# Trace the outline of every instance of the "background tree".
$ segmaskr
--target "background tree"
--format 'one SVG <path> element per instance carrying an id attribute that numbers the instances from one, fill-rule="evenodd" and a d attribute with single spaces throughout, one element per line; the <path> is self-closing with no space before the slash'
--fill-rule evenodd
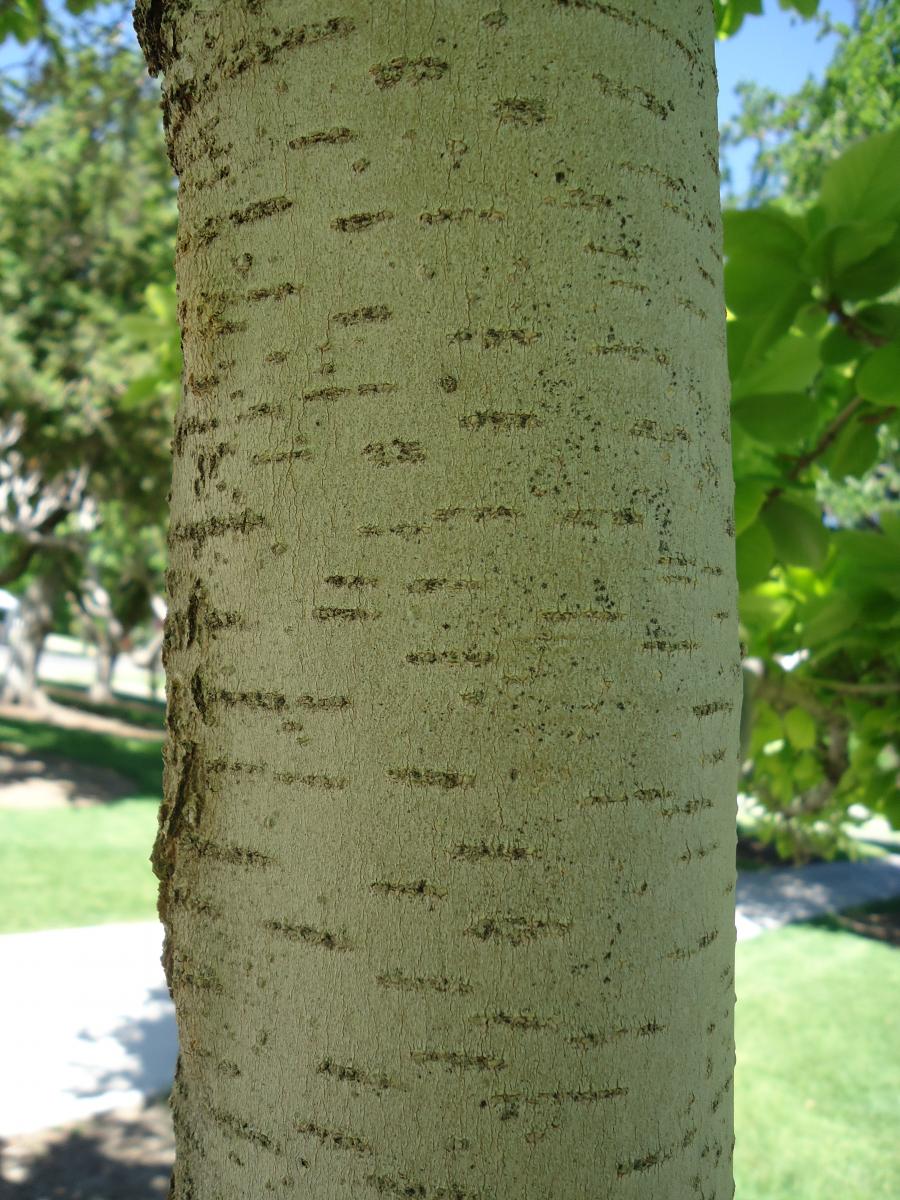
<path id="1" fill-rule="evenodd" d="M 835 22 L 826 16 L 820 18 L 822 33 L 836 35 L 839 41 L 822 81 L 809 78 L 797 92 L 786 96 L 749 81 L 738 86 L 743 108 L 736 118 L 724 124 L 721 132 L 726 185 L 731 202 L 750 207 L 775 198 L 789 210 L 805 207 L 820 188 L 827 165 L 852 143 L 895 125 L 900 101 L 900 12 L 892 0 L 860 0 L 853 24 Z M 737 195 L 730 184 L 729 151 L 749 141 L 757 146 L 745 195 Z"/>
<path id="2" fill-rule="evenodd" d="M 160 322 L 171 321 L 171 258 L 175 221 L 175 194 L 158 139 L 158 91 L 146 80 L 139 54 L 123 45 L 121 29 L 90 23 L 5 88 L 7 120 L 0 185 L 0 334 L 8 367 L 0 383 L 0 418 L 16 425 L 16 449 L 3 460 L 9 489 L 13 463 L 51 492 L 74 473 L 97 521 L 112 520 L 112 527 L 84 537 L 51 537 L 69 509 L 41 507 L 40 563 L 34 562 L 39 532 L 10 512 L 2 530 L 2 582 L 30 597 L 28 570 L 53 583 L 60 596 L 69 590 L 98 647 L 98 692 L 107 690 L 111 652 L 148 613 L 149 588 L 158 592 L 159 552 L 169 469 L 168 445 L 180 362 L 177 346 Z M 46 630 L 46 622 L 22 619 L 19 632 Z M 40 647 L 33 643 L 24 658 L 36 664 Z"/>

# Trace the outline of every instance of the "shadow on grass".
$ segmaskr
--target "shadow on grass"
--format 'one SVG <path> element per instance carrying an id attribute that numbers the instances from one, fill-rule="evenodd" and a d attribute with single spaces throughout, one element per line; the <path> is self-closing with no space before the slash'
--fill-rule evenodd
<path id="1" fill-rule="evenodd" d="M 159 741 L 116 736 L 112 734 L 81 730 L 7 717 L 0 720 L 0 742 L 13 743 L 20 750 L 39 755 L 51 755 L 78 761 L 88 765 L 109 767 L 134 782 L 134 789 L 130 794 L 131 798 L 152 798 L 156 804 L 162 791 L 162 749 Z"/>
<path id="2" fill-rule="evenodd" d="M 140 1111 L 127 1114 L 109 1113 L 66 1128 L 20 1138 L 0 1140 L 0 1199 L 5 1200 L 149 1200 L 166 1197 L 174 1152 L 170 1119 L 165 1102 L 156 1102 Z"/>
<path id="3" fill-rule="evenodd" d="M 820 917 L 807 923 L 812 926 L 829 932 L 854 934 L 861 937 L 869 938 L 887 945 L 900 949 L 900 896 L 892 899 L 877 901 L 847 909 L 842 912 Z"/>
<path id="4" fill-rule="evenodd" d="M 64 706 L 78 709 L 97 715 L 116 719 L 144 729 L 162 730 L 164 725 L 166 705 L 164 700 L 142 699 L 127 695 L 117 694 L 113 703 L 104 703 L 89 701 L 87 688 L 69 684 L 51 684 L 43 686 L 47 694 L 54 702 Z"/>

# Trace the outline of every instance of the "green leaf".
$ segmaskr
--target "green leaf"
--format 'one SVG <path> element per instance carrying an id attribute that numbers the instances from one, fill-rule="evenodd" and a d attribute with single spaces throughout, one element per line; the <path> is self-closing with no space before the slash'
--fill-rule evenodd
<path id="1" fill-rule="evenodd" d="M 755 521 L 736 539 L 736 559 L 738 580 L 741 589 L 752 588 L 766 579 L 775 560 L 775 548 L 773 540 L 765 526 L 760 521 Z"/>
<path id="2" fill-rule="evenodd" d="M 835 325 L 820 343 L 820 356 L 823 363 L 830 365 L 837 365 L 852 361 L 859 357 L 862 351 L 862 347 L 858 341 L 847 333 L 844 328 L 839 325 Z"/>
<path id="3" fill-rule="evenodd" d="M 896 221 L 859 221 L 846 223 L 830 228 L 810 253 L 820 262 L 822 272 L 836 290 L 840 290 L 839 281 L 842 275 L 855 265 L 869 258 L 875 251 L 891 242 L 897 232 Z"/>
<path id="4" fill-rule="evenodd" d="M 813 748 L 816 743 L 817 726 L 814 720 L 807 710 L 799 706 L 794 706 L 785 713 L 783 717 L 784 730 L 788 740 L 796 750 L 808 750 Z"/>
<path id="5" fill-rule="evenodd" d="M 856 385 L 860 394 L 868 400 L 876 404 L 889 404 L 900 400 L 900 343 L 894 342 L 874 351 L 861 365 L 856 374 Z"/>
<path id="6" fill-rule="evenodd" d="M 900 304 L 892 303 L 875 303 L 860 308 L 854 314 L 856 321 L 876 336 L 888 339 L 900 334 Z"/>
<path id="7" fill-rule="evenodd" d="M 834 283 L 834 289 L 841 299 L 854 301 L 879 297 L 890 291 L 900 280 L 900 235 L 895 235 L 893 239 L 865 259 L 846 268 Z"/>
<path id="8" fill-rule="evenodd" d="M 821 517 L 796 503 L 779 498 L 767 506 L 763 514 L 763 521 L 770 535 L 778 558 L 785 564 L 808 567 L 814 570 L 820 570 L 826 559 L 828 551 L 828 534 L 821 521 Z"/>
<path id="9" fill-rule="evenodd" d="M 736 535 L 740 536 L 755 520 L 769 492 L 773 486 L 773 482 L 767 479 L 750 477 L 736 480 L 734 506 Z"/>
<path id="10" fill-rule="evenodd" d="M 862 420 L 857 416 L 843 428 L 826 454 L 821 460 L 833 479 L 842 480 L 848 477 L 861 478 L 876 463 L 880 450 L 877 425 L 869 420 Z"/>
<path id="11" fill-rule="evenodd" d="M 807 243 L 800 224 L 783 211 L 769 207 L 744 211 L 727 211 L 724 215 L 724 237 L 726 302 L 729 310 L 740 316 L 769 313 L 773 306 L 781 308 L 789 304 L 790 312 L 785 314 L 786 329 L 792 317 L 808 294 L 808 281 L 802 265 Z"/>
<path id="12" fill-rule="evenodd" d="M 842 634 L 858 621 L 861 611 L 859 601 L 842 591 L 835 591 L 827 596 L 819 598 L 804 608 L 802 631 L 804 643 L 812 649 Z"/>
<path id="13" fill-rule="evenodd" d="M 66 0 L 66 7 L 69 12 L 75 15 L 79 15 L 97 6 L 102 0 Z"/>
<path id="14" fill-rule="evenodd" d="M 816 398 L 806 393 L 794 393 L 753 395 L 742 398 L 734 409 L 734 416 L 744 429 L 758 440 L 776 448 L 793 447 L 814 432 L 817 423 L 818 403 Z"/>
<path id="15" fill-rule="evenodd" d="M 821 331 L 828 321 L 828 315 L 821 303 L 810 303 L 803 306 L 798 312 L 795 319 L 796 328 L 803 334 L 807 336 L 814 336 Z"/>
<path id="16" fill-rule="evenodd" d="M 733 380 L 733 391 L 736 400 L 750 395 L 795 393 L 805 390 L 812 382 L 820 368 L 818 339 L 791 333 L 779 340 L 759 363 L 748 363 L 738 377 Z"/>
<path id="17" fill-rule="evenodd" d="M 831 224 L 864 219 L 876 221 L 900 216 L 900 127 L 888 132 L 876 134 L 852 146 L 826 168 L 821 189 L 821 203 Z"/>

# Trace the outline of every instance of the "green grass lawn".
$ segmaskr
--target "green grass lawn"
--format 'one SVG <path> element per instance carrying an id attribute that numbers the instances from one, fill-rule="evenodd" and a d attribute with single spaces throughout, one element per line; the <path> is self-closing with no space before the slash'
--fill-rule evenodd
<path id="1" fill-rule="evenodd" d="M 738 945 L 737 956 L 736 1181 L 736 1200 L 896 1200 L 900 1187 L 900 951 L 873 940 L 819 926 L 794 926 Z"/>
<path id="2" fill-rule="evenodd" d="M 38 753 L 51 753 L 113 768 L 134 781 L 134 797 L 101 806 L 38 810 L 0 810 L 0 932 L 14 932 L 132 920 L 152 920 L 155 915 L 156 883 L 147 860 L 154 840 L 161 783 L 161 743 L 121 738 L 5 719 L 0 722 L 0 742 L 16 743 Z"/>

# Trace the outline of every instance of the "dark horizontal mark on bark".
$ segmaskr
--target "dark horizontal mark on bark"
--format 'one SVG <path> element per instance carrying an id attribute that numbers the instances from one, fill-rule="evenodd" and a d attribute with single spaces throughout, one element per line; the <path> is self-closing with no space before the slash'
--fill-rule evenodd
<path id="1" fill-rule="evenodd" d="M 424 211 L 419 214 L 418 219 L 419 223 L 428 226 L 440 226 L 448 224 L 457 224 L 468 218 L 473 218 L 484 221 L 500 222 L 506 220 L 507 213 L 491 208 L 479 210 L 469 207 L 464 207 L 457 209 L 450 209 L 442 208 L 432 211 Z"/>
<path id="2" fill-rule="evenodd" d="M 246 300 L 254 302 L 270 299 L 280 300 L 290 296 L 298 295 L 300 289 L 290 282 L 286 282 L 281 284 L 269 287 L 254 289 L 246 293 Z"/>
<path id="3" fill-rule="evenodd" d="M 220 382 L 220 377 L 215 374 L 199 377 L 192 372 L 187 376 L 186 385 L 187 390 L 198 395 L 207 395 L 215 391 Z"/>
<path id="4" fill-rule="evenodd" d="M 471 1023 L 485 1026 L 496 1025 L 505 1028 L 526 1031 L 537 1031 L 557 1028 L 557 1024 L 554 1020 L 547 1018 L 542 1018 L 531 1012 L 510 1013 L 502 1010 L 473 1015 L 469 1019 Z"/>
<path id="5" fill-rule="evenodd" d="M 458 591 L 471 591 L 480 590 L 482 585 L 476 580 L 452 580 L 445 578 L 421 578 L 410 581 L 405 587 L 408 593 L 425 595 L 445 590 Z"/>
<path id="6" fill-rule="evenodd" d="M 688 847 L 679 857 L 677 861 L 683 865 L 688 865 L 693 861 L 701 861 L 717 850 L 719 844 L 716 842 L 707 847 L 701 846 L 693 848 Z"/>
<path id="7" fill-rule="evenodd" d="M 188 418 L 181 421 L 176 425 L 172 445 L 173 454 L 176 458 L 183 453 L 184 443 L 188 436 L 205 434 L 215 430 L 220 426 L 217 418 L 202 420 L 198 418 Z"/>
<path id="8" fill-rule="evenodd" d="M 664 443 L 672 443 L 679 441 L 690 444 L 692 440 L 687 430 L 681 426 L 666 428 L 661 427 L 658 422 L 651 419 L 642 419 L 635 422 L 629 431 L 631 437 L 641 437 Z"/>
<path id="9" fill-rule="evenodd" d="M 412 1051 L 410 1055 L 413 1061 L 421 1065 L 430 1064 L 440 1064 L 451 1070 L 465 1070 L 496 1071 L 504 1069 L 507 1065 L 503 1058 L 487 1055 L 473 1055 L 463 1051 L 452 1051 L 436 1049 L 429 1049 L 418 1051 Z"/>
<path id="10" fill-rule="evenodd" d="M 594 621 L 602 623 L 609 623 L 618 621 L 622 619 L 622 614 L 604 609 L 596 610 L 586 610 L 570 611 L 550 610 L 541 612 L 542 619 L 555 623 L 561 623 L 582 620 Z"/>
<path id="11" fill-rule="evenodd" d="M 384 305 L 368 305 L 352 310 L 339 312 L 332 315 L 331 319 L 340 325 L 345 327 L 369 323 L 385 322 L 390 320 L 393 315 L 390 309 Z"/>
<path id="12" fill-rule="evenodd" d="M 246 535 L 257 529 L 268 527 L 268 522 L 263 515 L 246 509 L 242 512 L 221 517 L 216 516 L 193 522 L 178 522 L 171 535 L 173 541 L 194 542 L 199 549 L 208 539 L 233 534 Z"/>
<path id="13" fill-rule="evenodd" d="M 563 193 L 565 200 L 553 195 L 543 197 L 543 203 L 549 206 L 571 209 L 583 209 L 593 211 L 603 211 L 613 208 L 613 200 L 604 194 L 587 192 L 584 188 L 569 188 Z"/>
<path id="14" fill-rule="evenodd" d="M 411 59 L 400 57 L 384 63 L 374 65 L 369 72 L 378 88 L 382 90 L 387 90 L 403 82 L 415 85 L 428 81 L 440 80 L 449 71 L 449 65 L 446 61 L 430 57 Z"/>
<path id="15" fill-rule="evenodd" d="M 571 931 L 571 923 L 543 919 L 518 916 L 497 916 L 484 918 L 466 928 L 463 932 L 467 935 L 486 942 L 492 940 L 503 941 L 515 946 L 528 942 L 550 937 L 564 937 Z"/>
<path id="16" fill-rule="evenodd" d="M 320 621 L 355 622 L 372 620 L 378 618 L 382 615 L 377 611 L 360 608 L 348 608 L 320 606 L 312 609 L 312 617 Z"/>
<path id="17" fill-rule="evenodd" d="M 336 231 L 347 233 L 354 233 L 368 229 L 377 224 L 394 219 L 394 213 L 388 210 L 381 210 L 377 212 L 365 212 L 334 218 L 331 223 L 331 228 Z"/>
<path id="18" fill-rule="evenodd" d="M 223 1110 L 207 1105 L 210 1114 L 216 1122 L 222 1125 L 233 1135 L 255 1144 L 275 1154 L 281 1154 L 281 1148 L 277 1140 L 256 1128 L 236 1115 L 228 1113 Z"/>
<path id="19" fill-rule="evenodd" d="M 396 1090 L 401 1088 L 400 1083 L 383 1073 L 367 1071 L 353 1064 L 340 1064 L 330 1058 L 326 1058 L 317 1065 L 316 1072 L 341 1082 L 345 1082 L 370 1088 L 378 1092 L 386 1090 Z"/>
<path id="20" fill-rule="evenodd" d="M 517 1116 L 519 1105 L 535 1106 L 545 1104 L 592 1104 L 622 1098 L 628 1095 L 628 1088 L 616 1087 L 612 1088 L 575 1090 L 559 1089 L 552 1091 L 532 1093 L 496 1093 L 480 1103 L 482 1107 L 499 1106 L 504 1109 L 504 1115 L 511 1117 Z"/>
<path id="21" fill-rule="evenodd" d="M 714 806 L 712 800 L 705 798 L 697 798 L 666 808 L 660 809 L 660 816 L 667 818 L 682 815 L 694 815 L 699 812 L 710 809 Z"/>
<path id="22" fill-rule="evenodd" d="M 699 938 L 696 946 L 685 948 L 679 948 L 668 953 L 666 957 L 672 960 L 680 961 L 693 957 L 702 952 L 716 941 L 719 935 L 718 930 L 705 933 Z"/>
<path id="23" fill-rule="evenodd" d="M 629 804 L 636 803 L 645 804 L 659 802 L 673 798 L 674 794 L 670 789 L 653 787 L 637 789 L 632 792 L 592 794 L 581 802 L 581 806 L 603 806 L 617 804 Z"/>
<path id="24" fill-rule="evenodd" d="M 196 857 L 226 864 L 251 867 L 266 867 L 272 865 L 275 861 L 270 855 L 251 849 L 200 838 L 192 835 L 185 840 L 191 851 Z"/>
<path id="25" fill-rule="evenodd" d="M 490 652 L 452 649 L 439 651 L 429 649 L 406 654 L 406 662 L 415 665 L 437 665 L 456 666 L 461 665 L 484 666 L 496 661 L 496 655 Z"/>
<path id="26" fill-rule="evenodd" d="M 594 353 L 601 357 L 614 356 L 620 356 L 635 362 L 646 360 L 654 361 L 662 366 L 670 366 L 670 359 L 665 352 L 640 345 L 612 341 L 605 344 L 600 344 L 594 347 Z"/>
<path id="27" fill-rule="evenodd" d="M 452 507 L 437 510 L 432 514 L 434 521 L 445 522 L 461 516 L 470 517 L 477 521 L 515 519 L 520 515 L 519 511 L 507 506 L 479 506 L 474 508 Z"/>
<path id="28" fill-rule="evenodd" d="M 339 588 L 354 588 L 373 587 L 378 586 L 378 578 L 374 577 L 333 575 L 326 577 L 324 582 L 331 586 Z"/>
<path id="29" fill-rule="evenodd" d="M 518 328 L 503 329 L 487 328 L 483 333 L 481 345 L 485 349 L 490 349 L 507 342 L 511 342 L 517 345 L 530 346 L 542 336 L 540 332 Z"/>
<path id="30" fill-rule="evenodd" d="M 620 9 L 601 0 L 554 0 L 558 7 L 573 10 L 592 11 L 636 29 L 641 28 L 660 36 L 667 42 L 674 45 L 685 57 L 692 66 L 696 64 L 699 52 L 690 49 L 682 39 L 651 19 Z"/>
<path id="31" fill-rule="evenodd" d="M 620 259 L 626 261 L 638 260 L 641 256 L 637 252 L 640 244 L 635 238 L 627 242 L 623 240 L 613 246 L 608 245 L 600 246 L 592 241 L 586 242 L 585 247 L 587 252 Z"/>
<path id="32" fill-rule="evenodd" d="M 698 272 L 705 282 L 715 289 L 717 289 L 717 285 L 715 280 L 711 274 L 703 268 L 699 262 L 695 264 Z"/>
<path id="33" fill-rule="evenodd" d="M 591 77 L 599 85 L 599 89 L 602 93 L 641 107 L 659 119 L 666 120 L 675 110 L 674 105 L 671 100 L 662 101 L 650 92 L 638 86 L 625 84 L 617 80 L 613 80 L 599 72 L 595 72 Z"/>
<path id="34" fill-rule="evenodd" d="M 653 639 L 642 642 L 642 649 L 646 651 L 670 654 L 689 653 L 699 648 L 701 644 L 692 640 L 669 641 L 658 639 Z"/>
<path id="35" fill-rule="evenodd" d="M 372 466 L 383 468 L 399 465 L 413 465 L 422 463 L 427 460 L 427 455 L 423 446 L 418 441 L 405 441 L 395 437 L 390 443 L 379 442 L 371 443 L 364 447 L 361 453 Z"/>
<path id="36" fill-rule="evenodd" d="M 254 202 L 242 208 L 234 210 L 228 214 L 228 220 L 238 226 L 267 218 L 285 211 L 293 207 L 293 201 L 284 196 L 277 196 Z"/>
<path id="37" fill-rule="evenodd" d="M 286 31 L 271 42 L 265 42 L 260 39 L 242 39 L 227 56 L 221 56 L 212 73 L 215 78 L 216 67 L 224 78 L 233 78 L 254 67 L 268 65 L 286 52 L 310 46 L 325 41 L 347 38 L 355 31 L 355 24 L 350 18 L 336 17 L 323 22 L 295 27 Z"/>
<path id="38" fill-rule="evenodd" d="M 207 709 L 211 703 L 217 702 L 227 707 L 243 706 L 266 711 L 280 712 L 288 708 L 296 707 L 313 711 L 340 710 L 350 706 L 351 702 L 349 698 L 344 696 L 318 697 L 307 694 L 290 698 L 283 693 L 258 690 L 250 691 L 234 691 L 222 689 L 205 693 L 205 704 Z"/>
<path id="39" fill-rule="evenodd" d="M 278 920 L 269 920 L 263 923 L 263 927 L 269 932 L 293 941 L 330 950 L 342 951 L 351 949 L 352 945 L 347 939 L 326 930 L 319 929 L 306 924 L 295 924 Z"/>
<path id="40" fill-rule="evenodd" d="M 405 1173 L 396 1176 L 380 1175 L 369 1175 L 365 1182 L 381 1195 L 396 1197 L 400 1200 L 488 1200 L 484 1193 L 473 1191 L 457 1183 L 452 1182 L 446 1185 L 433 1185 L 417 1180 L 412 1180 Z"/>
<path id="41" fill-rule="evenodd" d="M 639 1038 L 650 1037 L 667 1031 L 669 1027 L 653 1020 L 644 1024 L 633 1027 L 623 1027 L 603 1032 L 581 1031 L 568 1036 L 567 1041 L 571 1044 L 580 1048 L 588 1048 L 601 1047 L 609 1044 L 624 1037 L 633 1036 Z"/>
<path id="42" fill-rule="evenodd" d="M 450 770 L 440 770 L 412 767 L 398 767 L 387 769 L 387 777 L 394 781 L 420 787 L 433 787 L 445 790 L 452 790 L 472 787 L 476 779 L 474 774 L 467 774 Z"/>
<path id="43" fill-rule="evenodd" d="M 615 525 L 620 527 L 637 526 L 644 526 L 644 515 L 631 508 L 627 508 L 615 510 L 599 509 L 586 509 L 581 508 L 572 510 L 564 514 L 561 523 L 570 526 L 597 529 L 608 519 Z"/>
<path id="44" fill-rule="evenodd" d="M 298 1133 L 315 1137 L 324 1145 L 328 1145 L 334 1148 L 362 1154 L 369 1154 L 373 1152 L 373 1146 L 368 1140 L 345 1131 L 326 1128 L 314 1122 L 307 1121 L 294 1125 Z"/>
<path id="45" fill-rule="evenodd" d="M 288 141 L 289 148 L 298 150 L 320 145 L 326 145 L 343 144 L 355 140 L 356 134 L 346 127 L 335 127 L 328 130 L 318 131 L 308 134 L 299 136 Z"/>
<path id="46" fill-rule="evenodd" d="M 617 1164 L 617 1174 L 619 1178 L 624 1178 L 630 1175 L 655 1170 L 675 1157 L 678 1152 L 687 1149 L 692 1143 L 698 1131 L 694 1128 L 689 1128 L 683 1136 L 681 1142 L 671 1147 L 657 1149 L 623 1163 Z"/>
<path id="47" fill-rule="evenodd" d="M 396 391 L 396 385 L 388 382 L 362 384 L 351 387 L 341 386 L 332 386 L 308 391 L 302 394 L 302 399 L 306 401 L 319 400 L 334 400 L 345 396 L 356 395 L 360 396 L 390 394 Z"/>
<path id="48" fill-rule="evenodd" d="M 450 855 L 451 859 L 467 861 L 474 863 L 486 861 L 509 861 L 514 862 L 538 859 L 542 857 L 539 851 L 535 849 L 501 842 L 495 843 L 488 843 L 483 841 L 478 843 L 458 843 L 452 849 Z"/>
<path id="49" fill-rule="evenodd" d="M 439 993 L 471 994 L 473 990 L 470 984 L 463 980 L 449 978 L 445 976 L 416 976 L 404 975 L 400 970 L 376 975 L 376 983 L 382 987 L 406 991 L 431 991 Z"/>
<path id="50" fill-rule="evenodd" d="M 377 894 L 387 896 L 398 896 L 414 898 L 422 898 L 441 899 L 446 898 L 447 892 L 436 885 L 424 879 L 410 881 L 397 881 L 381 880 L 373 882 L 370 886 L 372 891 Z"/>
<path id="51" fill-rule="evenodd" d="M 223 984 L 217 975 L 209 969 L 196 964 L 191 959 L 179 956 L 176 952 L 171 970 L 170 987 L 180 986 L 221 995 L 224 990 Z"/>
<path id="52" fill-rule="evenodd" d="M 301 774 L 288 771 L 275 771 L 272 776 L 275 782 L 291 785 L 300 783 L 304 786 L 328 791 L 333 790 L 344 790 L 349 784 L 349 779 L 345 777 L 330 776 L 323 774 Z"/>
<path id="53" fill-rule="evenodd" d="M 514 97 L 501 99 L 494 102 L 493 111 L 501 124 L 508 124 L 520 127 L 532 127 L 542 123 L 547 119 L 546 106 L 542 100 Z"/>
<path id="54" fill-rule="evenodd" d="M 464 415 L 459 417 L 459 423 L 462 428 L 475 431 L 487 428 L 489 429 L 506 431 L 539 427 L 542 423 L 535 413 L 529 412 L 504 412 L 492 410 L 493 411 L 479 411 Z"/>
<path id="55" fill-rule="evenodd" d="M 255 466 L 278 464 L 297 461 L 310 461 L 314 458 L 308 447 L 299 446 L 288 450 L 264 452 L 252 455 L 251 464 Z"/>
<path id="56" fill-rule="evenodd" d="M 169 902 L 172 907 L 180 908 L 195 914 L 216 919 L 222 917 L 223 913 L 220 908 L 204 897 L 193 896 L 186 889 L 177 887 L 172 890 Z"/>

